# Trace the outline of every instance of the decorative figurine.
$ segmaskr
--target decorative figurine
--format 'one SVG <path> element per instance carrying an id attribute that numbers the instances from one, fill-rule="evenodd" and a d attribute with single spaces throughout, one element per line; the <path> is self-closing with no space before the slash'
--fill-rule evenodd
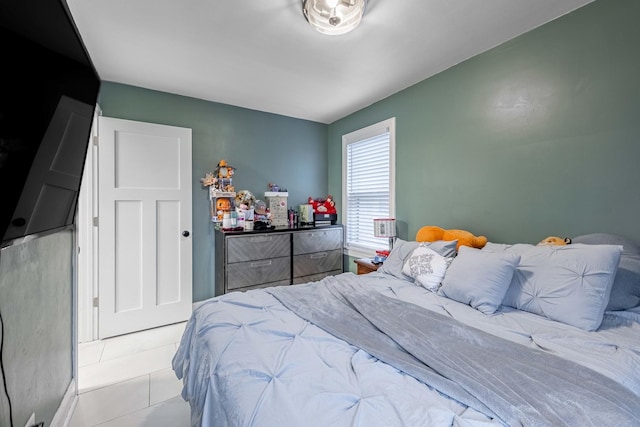
<path id="1" fill-rule="evenodd" d="M 216 191 L 227 192 L 234 192 L 235 190 L 232 184 L 232 177 L 235 171 L 235 168 L 227 164 L 226 160 L 220 160 L 214 172 L 216 179 L 215 185 Z"/>
<path id="2" fill-rule="evenodd" d="M 254 195 L 250 191 L 246 190 L 242 190 L 236 193 L 235 202 L 237 206 L 246 205 L 245 209 L 251 208 L 255 204 L 256 200 Z"/>
<path id="3" fill-rule="evenodd" d="M 213 186 L 213 191 L 222 192 L 234 192 L 235 190 L 232 184 L 232 177 L 235 172 L 235 168 L 227 164 L 226 160 L 220 160 L 213 173 L 206 173 L 204 178 L 199 179 L 205 187 Z"/>
<path id="4" fill-rule="evenodd" d="M 216 199 L 216 210 L 217 220 L 222 222 L 224 215 L 225 212 L 229 212 L 231 209 L 231 202 L 229 198 L 225 197 L 220 197 Z"/>
<path id="5" fill-rule="evenodd" d="M 282 188 L 278 185 L 277 184 L 269 183 L 268 186 L 269 190 L 273 192 L 287 192 L 287 190 L 286 188 Z"/>
<path id="6" fill-rule="evenodd" d="M 215 172 L 218 178 L 230 178 L 233 174 L 233 170 L 234 168 L 229 165 L 227 165 L 226 160 L 222 159 L 223 160 L 220 160 L 215 170 Z"/>
<path id="7" fill-rule="evenodd" d="M 202 182 L 203 186 L 207 187 L 216 184 L 217 180 L 213 173 L 206 173 L 204 178 L 201 178 L 200 181 Z"/>

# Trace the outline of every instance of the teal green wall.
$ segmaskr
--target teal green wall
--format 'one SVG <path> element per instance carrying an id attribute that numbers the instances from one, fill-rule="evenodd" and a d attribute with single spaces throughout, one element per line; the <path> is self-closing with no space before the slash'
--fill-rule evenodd
<path id="1" fill-rule="evenodd" d="M 284 187 L 289 191 L 289 202 L 292 207 L 305 202 L 309 196 L 319 197 L 327 194 L 327 125 L 319 123 L 292 118 L 119 84 L 103 82 L 98 101 L 104 116 L 192 128 L 193 188 L 193 289 L 194 302 L 214 296 L 214 241 L 213 226 L 209 221 L 208 191 L 201 185 L 200 178 L 214 169 L 220 159 L 224 159 L 237 169 L 233 179 L 236 190 L 249 190 L 262 200 L 268 184 L 272 182 Z"/>
<path id="2" fill-rule="evenodd" d="M 239 169 L 233 180 L 236 187 L 262 194 L 270 180 L 290 189 L 290 205 L 297 205 L 309 197 L 330 193 L 341 204 L 341 135 L 391 117 L 396 117 L 397 207 L 399 237 L 412 239 L 423 224 L 466 229 L 498 242 L 536 242 L 549 235 L 571 236 L 593 232 L 618 233 L 640 241 L 640 191 L 636 188 L 640 181 L 640 78 L 640 28 L 635 21 L 640 14 L 640 3 L 635 0 L 600 0 L 458 65 L 330 125 L 316 123 L 107 82 L 103 83 L 99 102 L 106 116 L 193 128 L 194 244 L 194 301 L 213 296 L 213 238 L 206 195 L 198 180 L 223 158 Z"/>
<path id="3" fill-rule="evenodd" d="M 640 24 L 640 3 L 636 0 L 600 0 L 473 58 L 330 125 L 329 130 L 329 192 L 341 202 L 341 135 L 394 116 L 397 120 L 397 169 L 396 198 L 400 237 L 413 239 L 422 224 L 466 229 L 498 242 L 537 242 L 549 235 L 572 236 L 596 231 L 621 234 L 640 241 L 640 112 Z"/>

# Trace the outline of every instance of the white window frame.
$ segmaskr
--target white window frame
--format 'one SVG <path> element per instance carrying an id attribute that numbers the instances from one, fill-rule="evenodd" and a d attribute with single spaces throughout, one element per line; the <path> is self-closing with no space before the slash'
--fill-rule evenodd
<path id="1" fill-rule="evenodd" d="M 345 229 L 344 238 L 344 253 L 350 256 L 359 258 L 364 257 L 372 257 L 375 253 L 376 249 L 388 249 L 388 240 L 380 238 L 380 244 L 376 247 L 351 242 L 347 239 L 349 234 L 347 188 L 347 149 L 350 144 L 361 142 L 388 132 L 389 134 L 389 210 L 387 215 L 380 214 L 384 217 L 395 218 L 395 147 L 396 143 L 395 139 L 395 116 L 388 119 L 342 136 L 342 207 L 343 211 L 342 218 Z M 371 233 L 373 233 L 373 220 L 371 226 Z"/>

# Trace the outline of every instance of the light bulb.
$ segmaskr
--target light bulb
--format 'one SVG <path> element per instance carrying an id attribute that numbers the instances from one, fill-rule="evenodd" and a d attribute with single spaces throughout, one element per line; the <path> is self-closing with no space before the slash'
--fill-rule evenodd
<path id="1" fill-rule="evenodd" d="M 367 0 L 351 0 L 347 1 L 341 0 L 303 0 L 303 13 L 308 22 L 318 31 L 324 34 L 331 35 L 340 35 L 350 32 L 358 26 L 362 18 Z"/>
<path id="2" fill-rule="evenodd" d="M 337 10 L 333 9 L 330 16 L 328 21 L 330 25 L 334 27 L 338 26 L 341 22 L 341 18 L 336 15 L 336 11 Z"/>

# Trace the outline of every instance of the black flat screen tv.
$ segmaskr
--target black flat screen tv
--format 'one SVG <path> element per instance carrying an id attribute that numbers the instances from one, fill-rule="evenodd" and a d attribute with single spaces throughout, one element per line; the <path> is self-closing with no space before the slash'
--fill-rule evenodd
<path id="1" fill-rule="evenodd" d="M 81 39 L 64 0 L 26 0 L 22 1 L 7 1 L 0 3 L 0 59 L 2 71 L 0 81 L 0 246 L 5 247 L 27 236 L 51 232 L 73 224 L 83 168 L 90 137 L 93 115 L 101 82 Z"/>

